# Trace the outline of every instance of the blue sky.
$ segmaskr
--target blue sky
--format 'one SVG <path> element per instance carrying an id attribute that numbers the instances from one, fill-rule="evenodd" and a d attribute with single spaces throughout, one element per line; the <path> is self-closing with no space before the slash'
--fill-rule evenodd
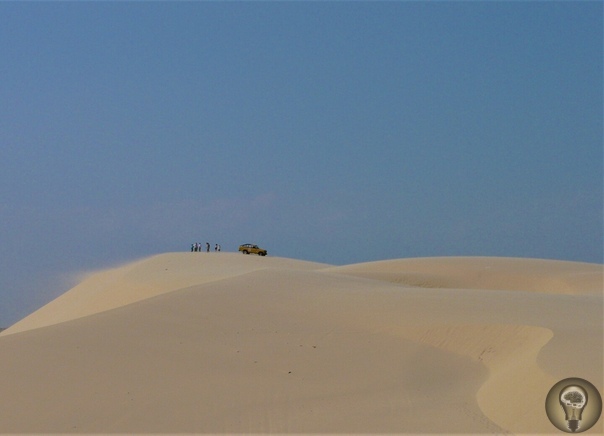
<path id="1" fill-rule="evenodd" d="M 0 327 L 11 324 L 71 287 L 77 271 L 104 268 L 156 253 L 187 250 L 192 241 L 220 243 L 225 251 L 234 251 L 240 243 L 255 242 L 274 255 L 338 264 L 407 257 L 474 255 L 532 257 L 603 263 L 603 3 L 579 2 L 75 2 L 0 2 Z"/>

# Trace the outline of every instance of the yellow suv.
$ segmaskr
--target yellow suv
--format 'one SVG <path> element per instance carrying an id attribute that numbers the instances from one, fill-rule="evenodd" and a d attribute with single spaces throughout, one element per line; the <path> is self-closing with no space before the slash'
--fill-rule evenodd
<path id="1" fill-rule="evenodd" d="M 239 251 L 240 251 L 244 254 L 248 254 L 252 253 L 257 254 L 261 256 L 266 256 L 267 254 L 267 250 L 260 248 L 256 245 L 250 244 L 244 244 L 239 246 Z"/>

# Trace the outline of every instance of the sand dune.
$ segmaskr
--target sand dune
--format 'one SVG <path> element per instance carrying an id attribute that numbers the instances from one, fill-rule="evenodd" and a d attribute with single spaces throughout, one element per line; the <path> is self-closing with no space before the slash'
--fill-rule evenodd
<path id="1" fill-rule="evenodd" d="M 478 257 L 447 257 L 443 258 L 430 258 L 402 259 L 372 262 L 331 268 L 331 271 L 362 277 L 384 280 L 413 287 L 436 288 L 456 288 L 506 290 L 519 290 L 563 294 L 590 294 L 601 295 L 603 287 L 603 270 L 601 265 L 575 262 L 535 259 Z"/>
<path id="2" fill-rule="evenodd" d="M 168 253 L 92 275 L 55 300 L 0 334 L 0 433 L 38 432 L 47 433 L 209 433 L 558 433 L 544 413 L 545 394 L 558 380 L 572 376 L 588 379 L 603 392 L 602 265 L 528 259 L 475 258 L 406 259 L 337 266 L 281 258 L 248 256 L 232 253 Z M 588 433 L 602 433 L 601 419 Z"/>
<path id="3" fill-rule="evenodd" d="M 11 333 L 42 327 L 108 310 L 168 292 L 195 285 L 207 283 L 235 276 L 267 267 L 267 262 L 256 256 L 244 256 L 223 252 L 217 253 L 167 254 L 155 256 L 117 268 L 90 274 L 78 285 L 40 309 L 9 328 Z M 274 268 L 316 269 L 327 266 L 323 264 L 280 258 L 272 258 L 270 264 Z"/>

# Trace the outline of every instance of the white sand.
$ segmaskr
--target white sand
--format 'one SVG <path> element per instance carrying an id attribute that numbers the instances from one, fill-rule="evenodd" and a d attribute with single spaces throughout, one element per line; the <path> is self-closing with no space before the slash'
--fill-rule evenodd
<path id="1" fill-rule="evenodd" d="M 290 259 L 224 253 L 174 253 L 159 255 L 111 270 L 94 274 L 62 296 L 0 334 L 0 433 L 110 433 L 288 433 L 558 433 L 544 413 L 545 395 L 557 380 L 573 376 L 588 379 L 603 392 L 603 265 L 527 259 L 479 258 L 432 258 L 384 261 L 338 267 Z M 602 418 L 587 434 L 603 432 Z"/>

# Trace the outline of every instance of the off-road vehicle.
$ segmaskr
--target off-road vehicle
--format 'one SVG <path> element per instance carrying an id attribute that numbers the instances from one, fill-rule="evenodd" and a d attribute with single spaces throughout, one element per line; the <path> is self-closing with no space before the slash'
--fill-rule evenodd
<path id="1" fill-rule="evenodd" d="M 257 254 L 261 256 L 266 256 L 267 254 L 267 250 L 260 248 L 256 245 L 252 244 L 244 244 L 239 246 L 239 251 L 243 253 L 244 254 L 251 254 L 249 253 Z"/>

